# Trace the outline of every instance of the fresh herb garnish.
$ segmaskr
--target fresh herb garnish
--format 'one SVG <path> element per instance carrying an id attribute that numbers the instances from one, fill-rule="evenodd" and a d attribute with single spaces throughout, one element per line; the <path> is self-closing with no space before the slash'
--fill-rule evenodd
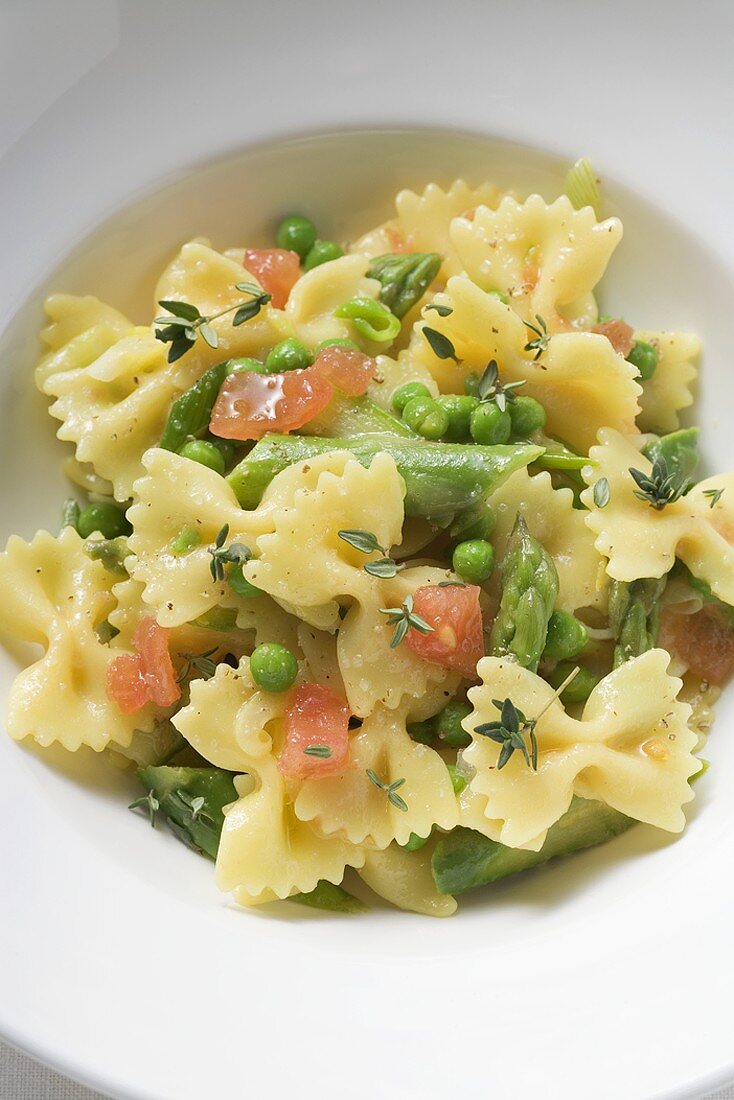
<path id="1" fill-rule="evenodd" d="M 405 598 L 401 607 L 385 608 L 379 609 L 380 613 L 388 615 L 388 624 L 395 624 L 395 629 L 390 644 L 390 648 L 395 648 L 402 642 L 410 628 L 416 629 L 420 634 L 427 634 L 432 632 L 436 629 L 420 616 L 413 612 L 413 594 L 408 594 Z"/>
<path id="2" fill-rule="evenodd" d="M 225 524 L 217 534 L 214 545 L 209 551 L 212 557 L 210 564 L 210 572 L 214 582 L 223 581 L 225 576 L 224 566 L 226 563 L 241 564 L 249 560 L 252 555 L 250 549 L 242 543 L 233 543 L 226 549 L 224 545 L 229 533 L 229 524 Z"/>
<path id="3" fill-rule="evenodd" d="M 322 759 L 329 759 L 332 755 L 332 751 L 331 747 L 325 744 L 311 744 L 303 750 L 304 754 L 310 756 Z"/>
<path id="4" fill-rule="evenodd" d="M 538 755 L 538 747 L 535 728 L 540 719 L 580 671 L 577 666 L 564 681 L 535 718 L 529 720 L 508 696 L 503 700 L 493 699 L 492 703 L 500 713 L 500 720 L 475 726 L 475 732 L 501 745 L 497 766 L 500 771 L 508 762 L 515 751 L 520 751 L 526 763 L 533 771 L 537 771 Z M 529 741 L 529 748 L 526 742 L 526 736 Z"/>
<path id="5" fill-rule="evenodd" d="M 360 529 L 346 529 L 338 531 L 338 536 L 352 547 L 365 554 L 379 552 L 383 554 L 382 558 L 376 561 L 365 564 L 363 568 L 368 574 L 383 579 L 393 578 L 403 567 L 395 562 L 388 554 L 387 548 L 382 547 L 373 532 Z"/>
<path id="6" fill-rule="evenodd" d="M 501 383 L 497 362 L 493 359 L 487 365 L 477 385 L 477 396 L 481 402 L 495 401 L 501 412 L 505 411 L 508 403 L 513 403 L 517 399 L 514 390 L 525 385 L 525 380 L 506 383 Z"/>
<path id="7" fill-rule="evenodd" d="M 629 473 L 639 488 L 634 491 L 634 496 L 644 501 L 657 510 L 661 510 L 667 505 L 676 501 L 682 497 L 690 486 L 690 481 L 680 469 L 671 469 L 663 456 L 659 455 L 653 461 L 650 474 L 646 474 L 636 468 L 630 468 Z"/>
<path id="8" fill-rule="evenodd" d="M 723 488 L 710 488 L 712 489 L 702 490 L 702 496 L 709 498 L 709 506 L 712 510 L 720 499 L 726 489 Z"/>
<path id="9" fill-rule="evenodd" d="M 453 312 L 452 307 L 436 303 L 431 303 L 425 307 L 425 311 L 434 310 L 439 316 L 444 317 L 450 316 Z"/>
<path id="10" fill-rule="evenodd" d="M 524 351 L 535 351 L 534 361 L 538 360 L 547 348 L 551 338 L 548 332 L 545 320 L 538 314 L 534 315 L 538 325 L 525 321 L 524 323 L 527 328 L 536 335 L 524 347 Z"/>
<path id="11" fill-rule="evenodd" d="M 602 509 L 608 505 L 611 496 L 609 483 L 607 477 L 602 477 L 595 483 L 593 491 L 593 500 L 597 508 Z"/>
<path id="12" fill-rule="evenodd" d="M 407 812 L 408 806 L 404 799 L 395 792 L 406 783 L 405 778 L 401 778 L 389 784 L 380 779 L 374 771 L 368 768 L 366 771 L 367 776 L 376 787 L 386 793 L 389 801 L 394 807 L 404 812 Z"/>
<path id="13" fill-rule="evenodd" d="M 234 312 L 232 327 L 237 327 L 256 316 L 271 299 L 271 295 L 264 292 L 256 284 L 244 282 L 236 284 L 236 289 L 251 296 L 249 300 L 235 304 L 208 316 L 202 314 L 196 306 L 185 301 L 161 300 L 157 303 L 172 315 L 157 317 L 154 322 L 154 333 L 157 340 L 170 345 L 167 358 L 169 363 L 175 362 L 193 347 L 199 334 L 212 349 L 217 349 L 219 342 L 217 332 L 212 326 L 212 322 L 222 316 Z"/>
<path id="14" fill-rule="evenodd" d="M 197 671 L 202 679 L 208 679 L 214 676 L 216 671 L 217 665 L 211 658 L 213 654 L 217 651 L 217 646 L 199 654 L 193 654 L 181 653 L 184 662 L 177 676 L 177 682 L 181 683 L 189 677 L 193 671 Z"/>
<path id="15" fill-rule="evenodd" d="M 446 336 L 440 332 L 430 327 L 424 326 L 422 332 L 434 353 L 439 359 L 447 359 L 451 358 L 458 363 L 458 360 L 454 346 L 451 340 Z"/>
<path id="16" fill-rule="evenodd" d="M 144 807 L 149 816 L 151 826 L 155 827 L 156 814 L 160 809 L 160 802 L 152 790 L 145 795 L 129 804 L 128 809 L 133 811 Z"/>

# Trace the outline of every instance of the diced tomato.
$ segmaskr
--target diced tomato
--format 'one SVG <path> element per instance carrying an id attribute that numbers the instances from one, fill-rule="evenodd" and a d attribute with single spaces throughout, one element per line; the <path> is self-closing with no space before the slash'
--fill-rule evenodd
<path id="1" fill-rule="evenodd" d="M 139 622 L 133 637 L 133 643 L 139 653 L 143 672 L 151 701 L 158 706 L 168 707 L 180 698 L 181 692 L 170 655 L 167 630 L 159 626 L 154 617 L 145 617 Z"/>
<path id="2" fill-rule="evenodd" d="M 675 651 L 694 673 L 713 684 L 722 685 L 729 677 L 734 669 L 734 632 L 714 608 L 705 607 L 694 615 L 673 614 L 665 615 L 661 630 L 661 642 Z"/>
<path id="3" fill-rule="evenodd" d="M 245 249 L 244 266 L 257 280 L 264 290 L 272 296 L 272 304 L 279 309 L 284 308 L 293 286 L 300 276 L 300 258 L 296 252 L 282 249 Z"/>
<path id="4" fill-rule="evenodd" d="M 278 761 L 278 767 L 282 774 L 292 778 L 322 777 L 342 774 L 349 765 L 349 745 L 348 732 L 349 710 L 344 700 L 330 689 L 322 685 L 310 683 L 298 686 L 294 691 L 284 721 L 285 745 Z"/>
<path id="5" fill-rule="evenodd" d="M 280 374 L 261 375 L 255 372 L 245 371 L 229 375 L 223 383 L 212 411 L 210 431 L 221 438 L 245 440 L 259 439 L 270 431 L 286 432 L 299 428 L 319 414 L 328 404 L 334 392 L 332 386 L 311 367 L 303 370 L 295 370 Z"/>
<path id="6" fill-rule="evenodd" d="M 153 617 L 146 617 L 139 622 L 132 641 L 138 653 L 132 654 L 123 654 L 111 661 L 107 669 L 106 691 L 109 698 L 118 704 L 123 713 L 132 714 L 139 710 L 149 701 L 160 707 L 169 707 L 180 698 L 181 690 L 176 678 L 168 647 L 168 631 L 160 627 Z"/>
<path id="7" fill-rule="evenodd" d="M 413 628 L 409 629 L 405 642 L 422 658 L 460 672 L 466 679 L 476 679 L 476 665 L 484 655 L 483 622 L 479 603 L 480 587 L 472 585 L 462 586 L 424 586 L 417 589 L 414 595 L 414 613 L 420 616 L 435 629 L 430 633 L 422 634 Z"/>
<path id="8" fill-rule="evenodd" d="M 349 396 L 356 396 L 364 394 L 376 371 L 376 364 L 374 360 L 358 350 L 336 346 L 332 346 L 323 349 L 319 354 L 311 369 L 327 382 Z"/>
<path id="9" fill-rule="evenodd" d="M 107 667 L 106 682 L 106 695 L 116 703 L 124 714 L 131 714 L 140 710 L 149 700 L 148 686 L 143 673 L 141 660 L 139 654 L 124 654 L 111 661 Z"/>
<path id="10" fill-rule="evenodd" d="M 609 321 L 601 322 L 593 327 L 593 332 L 607 337 L 616 352 L 626 358 L 629 354 L 634 344 L 634 330 L 622 318 L 615 318 Z"/>

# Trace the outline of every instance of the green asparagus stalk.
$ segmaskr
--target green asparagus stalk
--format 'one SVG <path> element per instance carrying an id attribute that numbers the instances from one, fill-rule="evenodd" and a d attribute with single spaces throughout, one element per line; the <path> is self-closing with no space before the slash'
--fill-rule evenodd
<path id="1" fill-rule="evenodd" d="M 393 457 L 406 485 L 405 511 L 407 515 L 421 516 L 441 526 L 448 524 L 456 515 L 473 508 L 514 471 L 525 466 L 541 453 L 541 448 L 526 444 L 493 446 L 433 443 L 417 439 L 402 439 L 392 436 L 328 439 L 290 435 L 266 435 L 227 478 L 243 508 L 253 508 L 257 506 L 266 487 L 278 473 L 294 463 L 334 451 L 349 451 L 367 468 L 377 453 L 386 452 Z"/>
<path id="2" fill-rule="evenodd" d="M 310 892 L 293 895 L 289 900 L 308 906 L 319 909 L 352 914 L 368 911 L 368 906 L 339 886 L 324 880 L 320 880 L 316 887 Z"/>
<path id="3" fill-rule="evenodd" d="M 105 569 L 110 573 L 124 577 L 128 576 L 124 563 L 125 558 L 129 553 L 127 546 L 127 539 L 124 535 L 113 539 L 88 539 L 84 545 L 85 551 L 92 559 L 101 561 Z"/>
<path id="4" fill-rule="evenodd" d="M 432 857 L 432 871 L 438 890 L 442 893 L 454 895 L 495 881 L 542 864 L 553 858 L 599 845 L 629 829 L 635 821 L 603 803 L 574 797 L 569 809 L 549 830 L 541 851 L 535 852 L 507 847 L 467 828 L 459 827 L 439 840 Z"/>
<path id="5" fill-rule="evenodd" d="M 80 507 L 77 501 L 73 498 L 68 498 L 64 503 L 62 510 L 61 525 L 62 529 L 66 527 L 73 527 L 76 531 L 78 524 L 80 512 Z"/>
<path id="6" fill-rule="evenodd" d="M 541 430 L 532 433 L 529 441 L 544 448 L 543 453 L 535 460 L 534 464 L 542 469 L 570 471 L 577 471 L 588 465 L 595 465 L 587 456 L 578 454 L 567 447 L 561 442 L 545 435 Z"/>
<path id="7" fill-rule="evenodd" d="M 644 447 L 643 452 L 652 463 L 657 458 L 662 458 L 665 462 L 669 473 L 679 476 L 686 484 L 686 492 L 694 482 L 694 474 L 699 461 L 698 442 L 699 431 L 698 427 L 693 427 L 676 431 L 660 437 L 650 442 Z"/>
<path id="8" fill-rule="evenodd" d="M 379 280 L 382 285 L 380 301 L 389 308 L 393 315 L 401 319 L 418 302 L 437 275 L 443 258 L 437 253 L 396 253 L 382 255 L 372 260 L 367 272 L 368 277 Z"/>
<path id="9" fill-rule="evenodd" d="M 513 655 L 523 667 L 536 671 L 545 645 L 549 620 L 558 594 L 558 578 L 555 566 L 550 556 L 530 532 L 522 515 L 518 513 L 502 567 L 502 592 L 499 610 L 491 632 L 491 649 L 494 656 Z"/>
<path id="10" fill-rule="evenodd" d="M 667 576 L 657 579 L 641 579 L 630 582 L 611 581 L 609 604 L 609 624 L 616 641 L 613 663 L 614 668 L 654 647 L 657 641 L 661 607 L 661 598 L 667 582 Z"/>
<path id="11" fill-rule="evenodd" d="M 700 596 L 704 603 L 714 606 L 730 627 L 734 630 L 734 607 L 718 599 L 713 593 L 709 584 L 705 581 L 694 576 L 681 562 L 677 562 L 675 567 L 683 572 L 689 584 Z"/>
<path id="12" fill-rule="evenodd" d="M 420 438 L 407 424 L 373 402 L 367 396 L 352 398 L 336 392 L 324 412 L 301 428 L 303 434 L 328 437 L 355 438 L 367 435 L 384 435 L 416 439 Z"/>
<path id="13" fill-rule="evenodd" d="M 208 369 L 195 384 L 173 402 L 158 445 L 164 449 L 177 452 L 190 437 L 194 436 L 208 428 L 214 404 L 225 377 L 231 372 L 231 361 L 224 361 Z"/>

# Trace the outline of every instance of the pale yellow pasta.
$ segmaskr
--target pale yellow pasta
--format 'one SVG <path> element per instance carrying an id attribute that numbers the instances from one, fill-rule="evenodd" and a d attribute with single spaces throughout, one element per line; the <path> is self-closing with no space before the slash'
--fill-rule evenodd
<path id="1" fill-rule="evenodd" d="M 573 507 L 573 493 L 569 488 L 553 489 L 549 472 L 541 472 L 531 477 L 525 469 L 514 472 L 492 495 L 492 508 L 496 521 L 492 539 L 498 562 L 503 560 L 514 523 L 519 512 L 524 516 L 531 532 L 541 543 L 554 560 L 559 580 L 558 607 L 572 613 L 580 608 L 591 607 L 604 610 L 608 597 L 608 581 L 604 568 L 605 562 L 595 547 L 593 538 L 585 524 L 585 513 Z M 498 569 L 492 577 L 491 591 L 498 592 L 500 578 Z"/>
<path id="2" fill-rule="evenodd" d="M 410 382 L 421 382 L 433 397 L 439 393 L 437 384 L 430 372 L 418 359 L 407 351 L 400 352 L 396 359 L 383 355 L 376 357 L 377 371 L 374 380 L 369 383 L 368 395 L 372 401 L 388 411 L 393 411 L 391 402 L 392 396 L 397 388 Z"/>
<path id="3" fill-rule="evenodd" d="M 466 214 L 481 206 L 486 207 L 496 205 L 501 195 L 496 187 L 487 183 L 473 189 L 460 179 L 454 181 L 446 191 L 435 183 L 429 183 L 421 194 L 406 189 L 400 192 L 396 198 L 397 226 L 412 251 L 440 253 L 443 258 L 441 273 L 444 280 L 460 271 L 461 265 L 450 231 L 451 222 L 458 216 Z"/>
<path id="4" fill-rule="evenodd" d="M 429 916 L 444 917 L 453 915 L 458 907 L 453 895 L 438 893 L 431 869 L 431 858 L 434 846 L 430 844 L 413 853 L 393 843 L 382 851 L 366 851 L 364 865 L 358 872 L 364 882 L 378 895 L 401 909 Z"/>
<path id="5" fill-rule="evenodd" d="M 581 496 L 588 509 L 586 523 L 595 536 L 597 550 L 608 559 L 607 572 L 615 579 L 625 581 L 646 577 L 661 577 L 671 569 L 677 555 L 695 576 L 706 581 L 716 596 L 730 604 L 734 604 L 734 473 L 716 475 L 697 484 L 688 494 L 658 510 L 634 495 L 638 488 L 629 472 L 632 467 L 649 475 L 652 463 L 639 451 L 639 439 L 629 439 L 609 428 L 599 433 L 599 446 L 592 448 L 589 455 L 597 464 L 581 471 L 589 487 Z M 602 510 L 595 505 L 592 486 L 602 477 L 606 478 L 610 489 L 609 502 Z"/>
<path id="6" fill-rule="evenodd" d="M 221 889 L 232 893 L 239 904 L 250 905 L 276 898 L 285 898 L 296 892 L 311 892 L 320 880 L 340 884 L 347 866 L 360 867 L 365 859 L 363 849 L 337 837 L 323 837 L 295 815 L 292 803 L 287 794 L 286 782 L 280 774 L 273 758 L 268 756 L 259 761 L 256 773 L 257 788 L 250 793 L 248 780 L 242 788 L 243 796 L 227 809 L 217 857 L 217 882 Z M 242 781 L 236 778 L 235 785 L 240 790 Z"/>
<path id="7" fill-rule="evenodd" d="M 424 311 L 423 321 L 416 325 L 407 354 L 430 372 L 443 392 L 462 392 L 464 379 L 470 372 L 481 373 L 491 359 L 497 361 L 502 382 L 524 381 L 521 393 L 536 398 L 546 408 L 548 432 L 585 452 L 595 442 L 598 430 L 605 425 L 627 432 L 634 431 L 641 390 L 637 380 L 637 369 L 616 353 L 607 338 L 593 333 L 571 332 L 552 336 L 539 359 L 535 360 L 533 350 L 525 350 L 529 332 L 514 311 L 461 275 L 448 281 L 446 292 L 434 300 L 452 311 L 446 316 Z M 438 358 L 422 333 L 426 325 L 448 337 L 455 348 L 458 361 Z"/>
<path id="8" fill-rule="evenodd" d="M 392 711 L 378 705 L 350 741 L 350 767 L 342 775 L 305 779 L 295 799 L 294 808 L 298 819 L 310 822 L 325 836 L 339 835 L 354 844 L 384 849 L 394 840 L 404 845 L 413 833 L 426 838 L 435 824 L 448 829 L 458 823 L 458 808 L 449 773 L 442 758 L 431 748 L 413 741 L 406 730 L 404 711 Z M 396 793 L 404 804 L 394 805 L 387 793 L 368 776 L 368 769 L 385 785 L 404 779 Z"/>
<path id="9" fill-rule="evenodd" d="M 357 254 L 345 256 L 322 264 L 302 276 L 295 285 L 289 296 L 285 311 L 287 320 L 295 336 L 311 347 L 324 340 L 342 338 L 355 338 L 352 323 L 347 319 L 335 317 L 334 313 L 337 308 L 354 297 L 378 298 L 381 287 L 379 281 L 365 277 L 370 260 L 366 256 Z"/>
<path id="10" fill-rule="evenodd" d="M 124 714 L 105 694 L 107 667 L 114 653 L 101 641 L 95 629 L 116 605 L 111 590 L 114 579 L 98 561 L 91 560 L 75 530 L 67 526 L 57 538 L 41 530 L 29 544 L 13 535 L 0 557 L 0 587 L 3 592 L 3 630 L 14 637 L 42 646 L 45 653 L 17 676 L 9 694 L 7 730 L 17 740 L 30 736 L 45 747 L 56 741 L 72 752 L 84 744 L 99 752 L 111 741 L 128 745 L 136 728 L 151 729 L 154 721 L 154 710 L 149 706 L 131 716 Z"/>
<path id="11" fill-rule="evenodd" d="M 464 269 L 473 281 L 484 290 L 508 294 L 513 307 L 524 319 L 535 322 L 539 314 L 551 331 L 564 331 L 570 322 L 587 327 L 596 322 L 598 312 L 592 291 L 603 275 L 610 258 L 622 236 L 622 223 L 615 217 L 598 223 L 592 207 L 575 210 L 569 199 L 563 195 L 549 205 L 538 195 L 532 195 L 522 204 L 510 196 L 504 197 L 495 210 L 480 205 L 471 218 L 456 218 L 451 225 L 451 240 Z"/>
<path id="12" fill-rule="evenodd" d="M 683 682 L 667 673 L 670 657 L 664 650 L 653 649 L 621 665 L 596 686 L 584 707 L 580 721 L 568 716 L 545 680 L 505 658 L 485 657 L 478 666 L 483 684 L 468 691 L 474 709 L 462 725 L 472 737 L 472 745 L 462 752 L 464 764 L 474 771 L 468 789 L 468 813 L 464 821 L 507 846 L 539 850 L 551 825 L 566 812 L 573 796 L 601 800 L 622 813 L 671 832 L 680 832 L 686 824 L 682 806 L 694 797 L 688 779 L 701 768 L 693 753 L 697 738 L 687 725 L 691 707 L 677 700 Z M 501 770 L 497 766 L 501 746 L 474 730 L 478 725 L 499 720 L 499 712 L 492 700 L 510 698 L 529 720 L 539 716 L 535 729 L 538 745 L 537 771 L 529 766 L 517 750 Z M 480 814 L 476 813 L 478 798 L 485 800 Z"/>
<path id="13" fill-rule="evenodd" d="M 679 412 L 693 404 L 692 387 L 697 375 L 696 361 L 700 352 L 700 340 L 691 334 L 667 332 L 641 331 L 635 333 L 636 339 L 647 342 L 657 349 L 659 357 L 657 366 L 651 378 L 641 383 L 643 391 L 640 401 L 641 412 L 638 418 L 638 425 L 642 431 L 671 432 L 680 426 Z"/>
<path id="14" fill-rule="evenodd" d="M 44 306 L 49 322 L 41 334 L 42 341 L 50 350 L 41 358 L 35 372 L 36 385 L 42 390 L 47 378 L 56 373 L 88 366 L 97 359 L 121 337 L 130 333 L 134 327 L 123 314 L 92 296 L 79 297 L 65 294 L 55 294 L 46 299 Z"/>

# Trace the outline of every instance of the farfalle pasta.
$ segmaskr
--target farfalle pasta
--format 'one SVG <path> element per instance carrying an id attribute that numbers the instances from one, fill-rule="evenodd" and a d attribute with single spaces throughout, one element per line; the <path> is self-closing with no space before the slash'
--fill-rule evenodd
<path id="1" fill-rule="evenodd" d="M 73 752 L 86 745 L 119 768 L 136 768 L 142 791 L 131 807 L 216 863 L 216 883 L 244 907 L 292 901 L 350 914 L 378 898 L 415 914 L 450 916 L 458 894 L 613 837 L 640 821 L 674 834 L 682 830 L 717 696 L 734 667 L 734 473 L 698 478 L 698 430 L 680 426 L 693 401 L 699 345 L 696 335 L 654 330 L 655 318 L 598 315 L 597 287 L 623 235 L 620 219 L 596 215 L 603 204 L 590 169 L 560 198 L 502 193 L 490 182 L 441 181 L 398 193 L 392 217 L 339 243 L 300 213 L 281 220 L 272 239 L 227 248 L 196 237 L 178 249 L 150 291 L 152 311 L 133 320 L 92 295 L 50 297 L 35 381 L 72 452 L 60 457 L 72 486 L 58 535 L 40 530 L 29 542 L 13 535 L 0 557 L 1 629 L 22 664 L 8 701 L 9 734 Z"/>

